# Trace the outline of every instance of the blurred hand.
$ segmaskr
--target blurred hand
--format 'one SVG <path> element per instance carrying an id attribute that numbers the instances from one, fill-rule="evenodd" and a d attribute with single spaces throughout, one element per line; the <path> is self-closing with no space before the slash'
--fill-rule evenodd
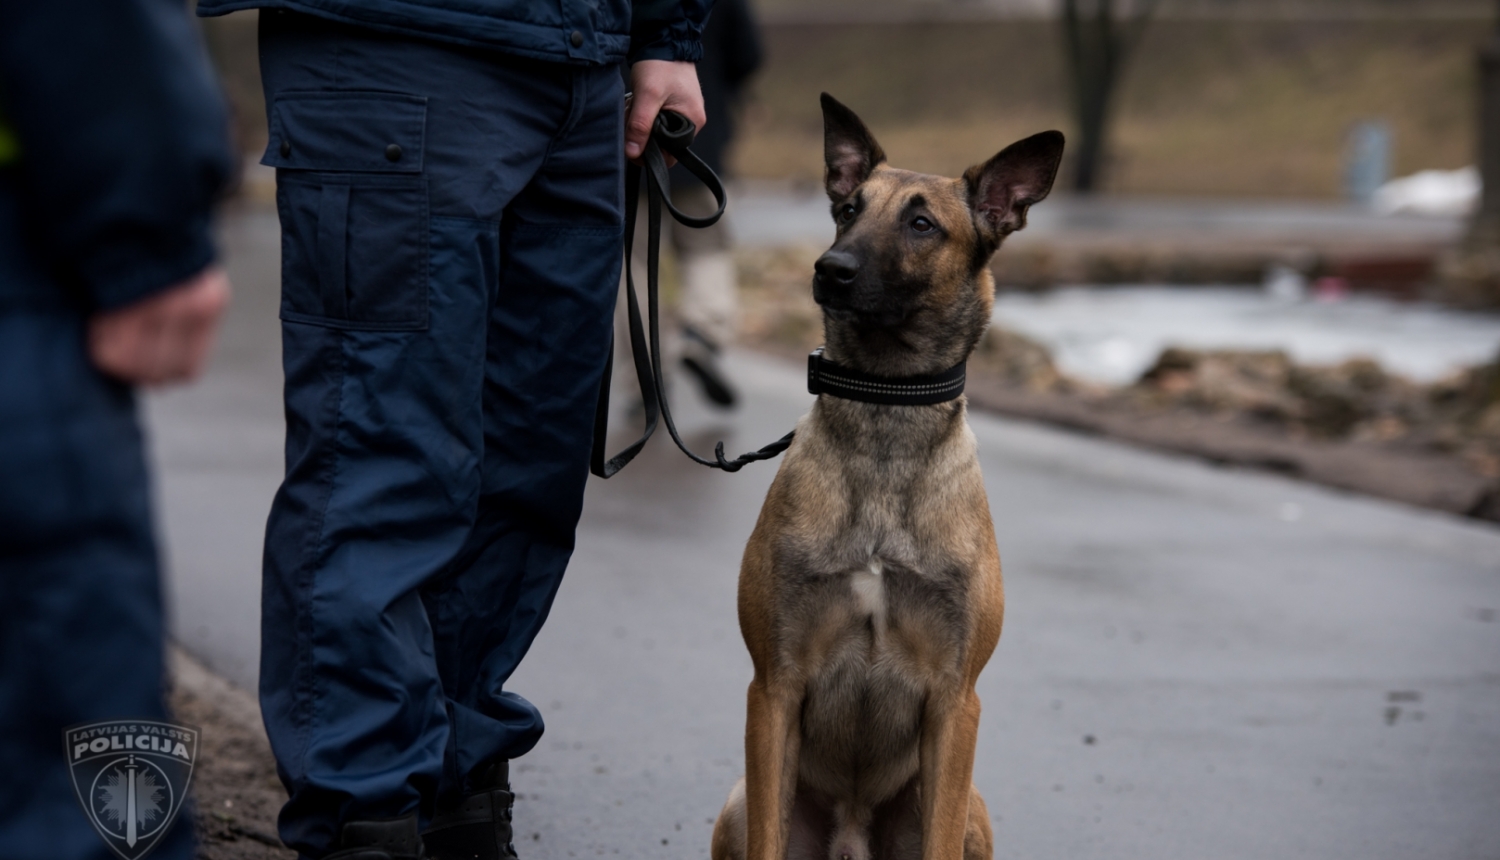
<path id="1" fill-rule="evenodd" d="M 626 124 L 626 157 L 636 162 L 643 151 L 658 112 L 663 109 L 673 110 L 685 116 L 701 131 L 706 123 L 704 104 L 694 63 L 655 60 L 645 60 L 634 63 L 631 69 L 632 100 Z M 669 165 L 675 160 L 668 156 Z"/>
<path id="2" fill-rule="evenodd" d="M 98 314 L 88 321 L 88 347 L 91 360 L 104 373 L 133 384 L 152 386 L 193 379 L 201 371 L 217 330 L 220 318 L 229 301 L 231 284 L 223 270 L 215 266 L 206 269 L 188 280 L 126 307 Z"/>

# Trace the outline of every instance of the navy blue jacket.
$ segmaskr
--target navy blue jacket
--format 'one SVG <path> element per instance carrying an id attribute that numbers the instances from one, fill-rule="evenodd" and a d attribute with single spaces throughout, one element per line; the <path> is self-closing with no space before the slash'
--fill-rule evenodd
<path id="1" fill-rule="evenodd" d="M 284 8 L 373 29 L 489 49 L 539 60 L 577 64 L 610 64 L 650 59 L 697 62 L 701 55 L 700 39 L 713 0 L 198 0 L 198 15 L 213 16 L 248 8 Z"/>
<path id="2" fill-rule="evenodd" d="M 0 121 L 19 143 L 19 154 L 0 166 L 0 311 L 20 305 L 69 305 L 84 310 L 121 307 L 194 275 L 214 260 L 209 211 L 231 168 L 227 114 L 193 22 L 180 0 L 38 0 L 0 3 Z"/>

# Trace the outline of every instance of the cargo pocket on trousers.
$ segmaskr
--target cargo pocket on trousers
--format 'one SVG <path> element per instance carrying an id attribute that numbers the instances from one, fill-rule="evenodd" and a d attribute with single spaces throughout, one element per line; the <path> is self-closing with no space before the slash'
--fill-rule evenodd
<path id="1" fill-rule="evenodd" d="M 285 93 L 273 102 L 269 143 L 263 163 L 277 167 L 277 202 L 282 228 L 282 320 L 336 328 L 378 331 L 424 330 L 428 325 L 429 212 L 426 180 L 422 174 L 425 98 L 398 94 L 353 92 Z"/>
<path id="2" fill-rule="evenodd" d="M 418 177 L 373 178 L 325 175 L 278 179 L 278 203 L 282 224 L 282 320 L 341 328 L 390 331 L 426 329 L 428 322 L 428 219 L 426 186 Z"/>

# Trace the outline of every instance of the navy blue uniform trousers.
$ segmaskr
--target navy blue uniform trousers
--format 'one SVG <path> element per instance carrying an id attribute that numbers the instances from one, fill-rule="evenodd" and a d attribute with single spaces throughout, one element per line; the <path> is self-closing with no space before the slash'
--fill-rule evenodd
<path id="1" fill-rule="evenodd" d="M 99 374 L 86 356 L 83 313 L 54 307 L 0 310 L 0 580 L 0 775 L 0 855 L 10 860 L 108 860 L 115 855 L 89 824 L 70 781 L 63 746 L 63 727 L 100 719 L 167 719 L 163 701 L 163 619 L 142 442 L 130 389 Z M 185 860 L 192 855 L 191 809 L 184 811 L 151 856 L 163 860 Z M 0 210 L 13 201 L 0 198 Z"/>
<path id="2" fill-rule="evenodd" d="M 493 758 L 519 756 L 533 747 L 544 729 L 538 709 L 504 687 L 545 620 L 572 550 L 587 472 L 593 410 L 609 345 L 622 241 L 623 88 L 617 68 L 551 64 L 369 31 L 288 12 L 264 11 L 261 20 L 261 60 L 271 135 L 264 162 L 276 167 L 283 238 L 283 349 L 287 429 L 286 474 L 269 518 L 265 550 L 260 693 L 268 731 L 290 799 L 280 818 L 281 837 L 304 855 L 317 856 L 335 845 L 343 821 L 430 813 L 435 799 L 465 790 L 465 780 Z"/>

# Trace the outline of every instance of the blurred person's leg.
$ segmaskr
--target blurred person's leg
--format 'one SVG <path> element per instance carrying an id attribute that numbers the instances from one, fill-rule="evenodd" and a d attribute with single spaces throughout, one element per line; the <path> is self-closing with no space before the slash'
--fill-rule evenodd
<path id="1" fill-rule="evenodd" d="M 721 406 L 734 406 L 738 395 L 722 369 L 720 358 L 722 350 L 735 342 L 739 307 L 736 274 L 726 214 L 716 224 L 700 230 L 675 225 L 670 235 L 676 255 L 681 292 L 678 313 L 681 325 L 680 361 L 696 380 L 709 400 Z M 687 214 L 707 214 L 714 210 L 716 203 L 706 187 L 694 180 L 673 189 L 674 203 Z M 674 180 L 681 171 L 673 173 Z"/>
<path id="2" fill-rule="evenodd" d="M 63 728 L 80 723 L 119 719 L 168 720 L 164 703 L 163 618 L 157 556 L 151 523 L 149 489 L 133 395 L 127 387 L 100 374 L 87 359 L 82 315 L 65 311 L 0 311 L 0 385 L 0 774 L 0 854 L 11 860 L 106 860 L 114 855 L 90 825 L 71 782 L 63 746 Z M 151 856 L 184 859 L 192 855 L 191 809 L 187 809 Z"/>
<path id="3" fill-rule="evenodd" d="M 544 620 L 571 550 L 587 466 L 592 413 L 607 343 L 619 255 L 621 87 L 618 72 L 546 65 L 379 34 L 286 13 L 262 14 L 261 52 L 283 233 L 283 340 L 288 425 L 286 477 L 267 523 L 260 699 L 289 799 L 279 822 L 284 842 L 314 857 L 336 846 L 343 823 L 431 814 L 439 794 L 451 799 L 490 761 L 530 750 L 543 728 L 532 705 L 502 687 Z"/>

